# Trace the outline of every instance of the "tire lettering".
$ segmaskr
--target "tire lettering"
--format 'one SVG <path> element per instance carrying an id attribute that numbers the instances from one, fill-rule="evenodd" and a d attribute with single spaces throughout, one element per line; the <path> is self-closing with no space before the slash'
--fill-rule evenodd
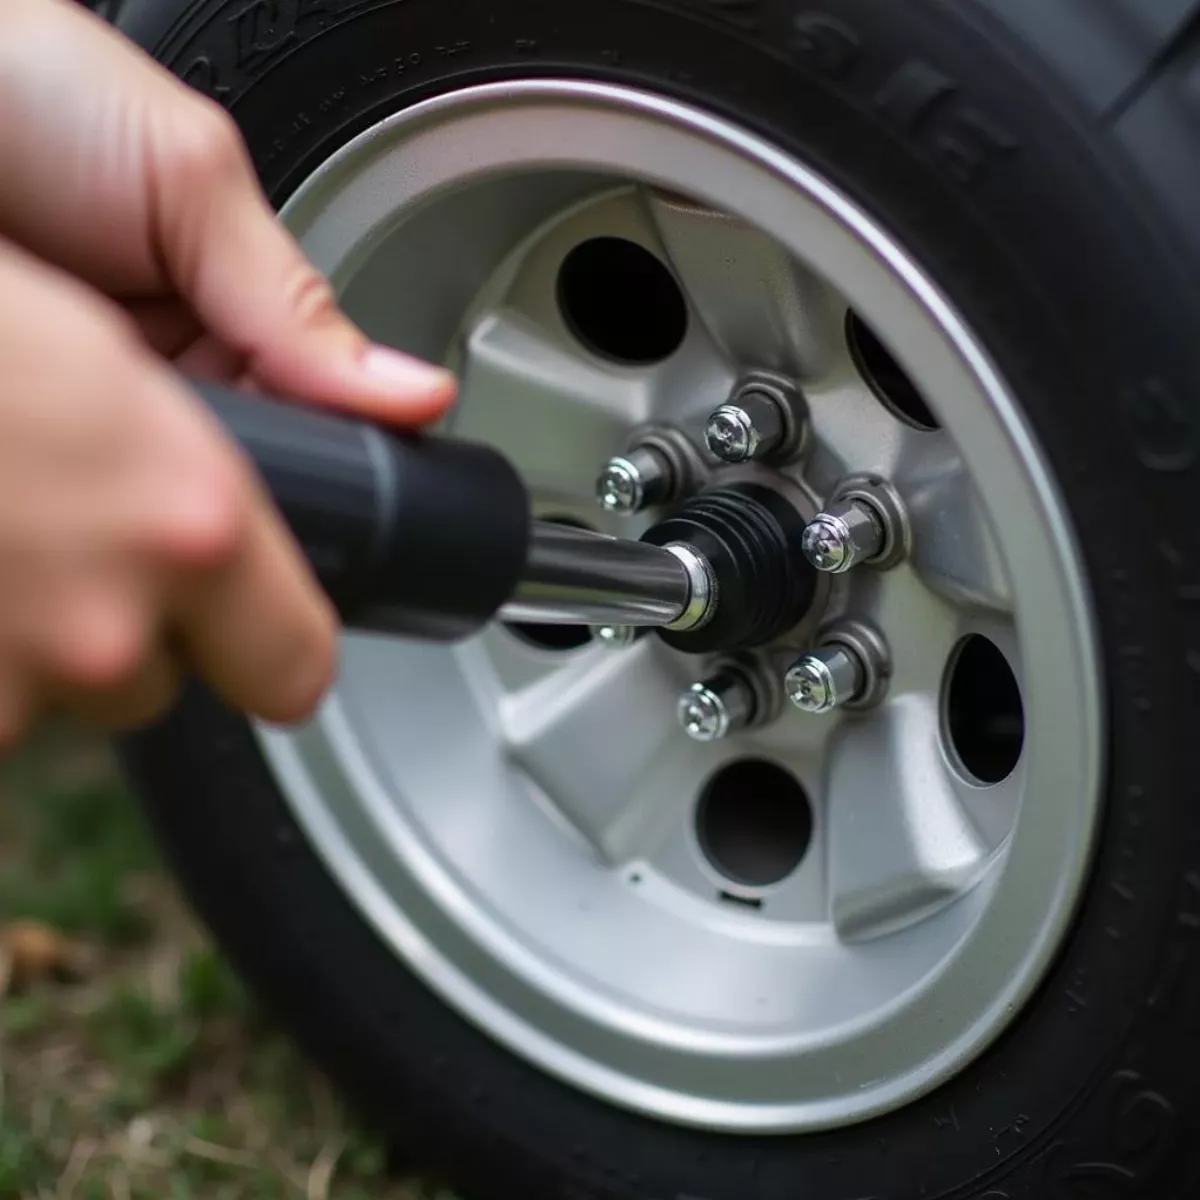
<path id="1" fill-rule="evenodd" d="M 1186 873 L 1180 885 L 1180 900 L 1176 915 L 1176 925 L 1191 932 L 1200 931 L 1200 872 L 1194 870 Z"/>
<path id="2" fill-rule="evenodd" d="M 1148 996 L 1147 1007 L 1157 1012 L 1167 1011 L 1176 1008 L 1183 988 L 1184 977 L 1192 956 L 1185 947 L 1176 943 L 1171 948 Z"/>
<path id="3" fill-rule="evenodd" d="M 299 15 L 299 0 L 253 0 L 227 19 L 234 30 L 235 46 L 235 64 L 240 67 L 269 56 L 287 45 L 296 38 Z"/>
<path id="4" fill-rule="evenodd" d="M 1008 1136 L 1019 1137 L 1023 1136 L 1025 1128 L 1030 1119 L 1027 1114 L 1017 1114 L 1015 1119 L 1007 1125 L 995 1131 L 991 1139 L 994 1144 L 998 1143 L 1001 1139 Z"/>
<path id="5" fill-rule="evenodd" d="M 1182 1127 L 1177 1113 L 1165 1096 L 1148 1086 L 1139 1072 L 1124 1068 L 1111 1076 L 1102 1090 L 1112 1092 L 1107 1106 L 1109 1135 L 1101 1140 L 1112 1159 L 1064 1161 L 1066 1146 L 1058 1142 L 1043 1159 L 1055 1196 L 1070 1200 L 1137 1200 L 1157 1193 L 1156 1184 L 1169 1177 L 1180 1153 Z"/>
<path id="6" fill-rule="evenodd" d="M 423 57 L 418 51 L 407 55 L 397 56 L 391 61 L 360 73 L 357 81 L 361 89 L 368 89 L 392 76 L 403 76 L 410 68 L 418 66 L 422 63 Z M 347 89 L 343 87 L 338 89 L 318 104 L 319 111 L 328 112 L 341 103 L 347 94 Z"/>
<path id="7" fill-rule="evenodd" d="M 1132 1171 L 1113 1163 L 1103 1162 L 1080 1162 L 1063 1173 L 1061 1180 L 1067 1187 L 1067 1195 L 1080 1200 L 1104 1200 L 1131 1196 L 1137 1179 Z"/>
<path id="8" fill-rule="evenodd" d="M 1198 441 L 1195 421 L 1179 397 L 1163 379 L 1154 376 L 1126 389 L 1120 399 L 1120 407 L 1135 456 L 1147 470 L 1164 473 L 1180 472 L 1192 468 L 1196 462 Z"/>
<path id="9" fill-rule="evenodd" d="M 1060 1142 L 1053 1145 L 1043 1160 L 1054 1200 L 1123 1200 L 1130 1195 L 1131 1172 L 1115 1163 L 1100 1161 L 1063 1162 L 1066 1146 Z"/>
<path id="10" fill-rule="evenodd" d="M 901 67 L 888 78 L 875 94 L 874 108 L 894 127 L 923 145 L 945 172 L 961 185 L 973 188 L 984 182 L 993 162 L 1017 151 L 1017 143 L 1004 129 L 962 99 L 959 86 L 947 76 L 925 62 L 912 60 Z"/>
<path id="11" fill-rule="evenodd" d="M 949 1129 L 956 1133 L 960 1132 L 960 1124 L 956 1111 L 952 1105 L 944 1115 L 934 1116 L 933 1120 L 936 1127 L 940 1129 Z"/>
<path id="12" fill-rule="evenodd" d="M 810 11 L 799 15 L 793 20 L 789 38 L 789 47 L 792 54 L 798 61 L 828 77 L 836 79 L 843 78 L 850 74 L 861 57 L 861 40 L 852 28 L 836 18 L 820 12 Z"/>
<path id="13" fill-rule="evenodd" d="M 1068 1015 L 1076 1015 L 1087 1008 L 1087 1000 L 1084 987 L 1085 980 L 1082 975 L 1078 975 L 1072 986 L 1066 990 L 1065 995 Z"/>
<path id="14" fill-rule="evenodd" d="M 948 128 L 935 138 L 934 147 L 948 172 L 958 183 L 972 188 L 982 183 L 995 160 L 1016 152 L 1017 144 L 1004 130 L 977 111 L 963 106 L 952 118 Z"/>
<path id="15" fill-rule="evenodd" d="M 346 89 L 339 88 L 321 100 L 318 104 L 318 110 L 323 113 L 328 113 L 337 107 L 344 101 L 346 94 Z"/>
<path id="16" fill-rule="evenodd" d="M 1156 1168 L 1169 1159 L 1177 1143 L 1180 1123 L 1174 1108 L 1165 1097 L 1153 1089 L 1141 1086 L 1142 1078 L 1137 1071 L 1123 1070 L 1112 1077 L 1119 1090 L 1126 1093 L 1118 1104 L 1114 1130 L 1113 1147 L 1129 1160 L 1141 1160 L 1142 1170 Z"/>
<path id="17" fill-rule="evenodd" d="M 1175 543 L 1161 537 L 1154 546 L 1169 569 L 1172 577 L 1171 581 L 1173 597 L 1183 606 L 1194 607 L 1200 600 L 1200 578 L 1194 565 L 1194 556 L 1182 550 Z"/>
<path id="18" fill-rule="evenodd" d="M 1181 1005 L 1184 996 L 1187 970 L 1197 952 L 1197 935 L 1200 931 L 1200 872 L 1190 870 L 1180 882 L 1174 924 L 1174 935 L 1162 965 L 1149 992 L 1146 1006 L 1161 1016 Z"/>
<path id="19" fill-rule="evenodd" d="M 221 82 L 221 76 L 208 54 L 200 54 L 178 73 L 182 81 L 196 90 L 221 103 L 225 102 L 231 90 Z"/>
<path id="20" fill-rule="evenodd" d="M 983 183 L 996 162 L 1017 152 L 1019 144 L 1003 126 L 964 99 L 957 82 L 927 62 L 913 58 L 891 73 L 874 93 L 873 107 L 892 127 L 926 150 L 943 172 L 964 188 L 975 188 Z M 863 38 L 852 26 L 825 12 L 811 9 L 795 16 L 787 37 L 793 59 L 800 65 L 833 80 L 845 81 L 852 75 L 862 55 Z"/>
<path id="21" fill-rule="evenodd" d="M 923 62 L 913 61 L 906 64 L 887 79 L 877 92 L 874 101 L 875 109 L 896 127 L 910 134 L 918 134 L 940 105 L 954 96 L 956 88 L 953 82 L 943 74 Z"/>

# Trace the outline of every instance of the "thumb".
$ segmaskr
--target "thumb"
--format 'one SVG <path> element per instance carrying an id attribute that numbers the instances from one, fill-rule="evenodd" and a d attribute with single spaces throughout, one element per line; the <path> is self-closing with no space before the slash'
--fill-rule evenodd
<path id="1" fill-rule="evenodd" d="M 172 148 L 155 157 L 155 168 L 163 173 L 156 190 L 162 256 L 173 281 L 211 334 L 244 359 L 250 374 L 261 386 L 316 403 L 353 410 L 367 417 L 402 425 L 421 425 L 436 420 L 454 401 L 456 386 L 453 374 L 390 348 L 372 344 L 341 311 L 331 289 L 275 215 L 260 188 L 238 131 L 222 112 L 197 106 L 189 115 L 200 114 L 190 138 L 180 139 L 174 129 Z"/>

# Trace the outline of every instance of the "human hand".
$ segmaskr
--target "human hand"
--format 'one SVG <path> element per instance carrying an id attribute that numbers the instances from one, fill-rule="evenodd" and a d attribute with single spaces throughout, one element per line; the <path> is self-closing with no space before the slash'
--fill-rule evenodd
<path id="1" fill-rule="evenodd" d="M 95 18 L 64 0 L 3 0 L 0 16 L 0 162 L 6 163 L 0 197 L 0 738 L 11 743 L 49 705 L 110 725 L 138 724 L 160 713 L 171 701 L 184 663 L 194 666 L 230 704 L 271 721 L 293 721 L 309 714 L 334 677 L 336 634 L 332 611 L 245 462 L 202 408 L 183 392 L 167 360 L 192 373 L 246 381 L 271 391 L 411 425 L 435 419 L 454 399 L 453 377 L 394 352 L 368 345 L 278 222 L 261 193 L 235 127 L 220 110 L 173 79 Z"/>
<path id="2" fill-rule="evenodd" d="M 223 377 L 247 376 L 268 391 L 354 409 L 364 414 L 406 423 L 430 421 L 453 399 L 453 378 L 405 355 L 373 347 L 340 312 L 332 293 L 277 220 L 261 190 L 235 124 L 220 107 L 178 81 L 110 27 L 70 0 L 3 0 L 0 11 L 0 162 L 5 164 L 0 199 L 0 233 L 88 283 L 127 308 L 152 346 L 191 372 Z"/>

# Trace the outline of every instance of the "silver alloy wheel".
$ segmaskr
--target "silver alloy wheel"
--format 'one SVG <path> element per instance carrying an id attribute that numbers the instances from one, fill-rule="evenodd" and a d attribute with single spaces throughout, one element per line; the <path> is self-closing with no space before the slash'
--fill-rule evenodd
<path id="1" fill-rule="evenodd" d="M 675 725 L 676 698 L 711 665 L 670 652 L 652 635 L 618 651 L 593 641 L 556 653 L 499 628 L 451 650 L 349 635 L 337 692 L 303 731 L 260 730 L 263 747 L 297 817 L 366 921 L 448 1004 L 537 1066 L 609 1101 L 675 1122 L 729 1131 L 799 1131 L 843 1125 L 905 1104 L 960 1069 L 998 1035 L 1038 984 L 1070 921 L 1097 827 L 1102 739 L 1099 674 L 1086 589 L 1063 508 L 1025 421 L 996 370 L 949 304 L 899 246 L 825 180 L 747 132 L 660 96 L 593 83 L 541 80 L 473 87 L 419 104 L 369 129 L 318 169 L 286 206 L 284 217 L 370 335 L 458 367 L 464 383 L 453 429 L 500 445 L 526 473 L 541 512 L 633 534 L 653 518 L 605 515 L 592 498 L 596 471 L 645 422 L 671 423 L 701 444 L 706 416 L 728 396 L 739 365 L 785 372 L 802 382 L 813 422 L 802 475 L 821 501 L 849 473 L 890 479 L 910 512 L 912 555 L 889 572 L 859 568 L 834 580 L 829 612 L 870 622 L 890 640 L 894 671 L 885 701 L 871 711 L 815 717 L 790 710 L 766 728 L 702 746 Z M 573 248 L 598 237 L 632 240 L 669 262 L 689 302 L 686 336 L 661 362 L 618 365 L 583 346 L 559 311 L 558 269 Z M 796 779 L 811 805 L 812 840 L 798 865 L 764 884 L 723 874 L 696 826 L 700 798 L 716 771 L 745 759 L 770 761 Z M 952 676 L 974 633 L 998 647 L 1019 681 L 1025 731 L 1016 768 L 990 787 L 968 772 L 947 715 Z M 889 412 L 859 371 L 843 333 L 848 307 L 892 349 L 942 427 Z"/>

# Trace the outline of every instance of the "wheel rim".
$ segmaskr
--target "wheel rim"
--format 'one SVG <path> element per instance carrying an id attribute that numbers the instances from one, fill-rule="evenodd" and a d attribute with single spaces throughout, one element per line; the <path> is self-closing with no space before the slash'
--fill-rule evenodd
<path id="1" fill-rule="evenodd" d="M 886 700 L 871 712 L 818 718 L 791 712 L 765 729 L 706 747 L 687 741 L 675 726 L 675 699 L 701 668 L 649 637 L 618 653 L 592 642 L 557 651 L 498 627 L 455 649 L 346 636 L 340 682 L 318 716 L 300 731 L 258 730 L 265 753 L 297 818 L 350 898 L 405 963 L 461 1014 L 543 1069 L 611 1102 L 674 1122 L 727 1131 L 805 1131 L 847 1124 L 906 1104 L 960 1070 L 1001 1032 L 1040 981 L 1071 920 L 1098 822 L 1102 737 L 1099 670 L 1084 578 L 1064 510 L 1021 412 L 964 322 L 896 243 L 824 180 L 747 132 L 660 96 L 592 83 L 540 80 L 471 88 L 416 105 L 368 130 L 320 167 L 287 203 L 283 217 L 370 335 L 456 367 L 464 382 L 453 430 L 500 445 L 525 472 L 539 512 L 628 535 L 644 524 L 601 514 L 589 494 L 597 467 L 641 424 L 666 420 L 696 438 L 744 364 L 788 372 L 804 383 L 813 425 L 803 479 L 822 497 L 847 472 L 887 475 L 908 507 L 913 552 L 897 569 L 835 581 L 829 611 L 870 620 L 891 639 L 894 674 Z M 579 330 L 559 267 L 574 248 L 600 237 L 629 240 L 669 262 L 689 307 L 677 349 L 648 331 Z M 1015 689 L 1023 710 L 1004 740 L 979 697 Z"/>

